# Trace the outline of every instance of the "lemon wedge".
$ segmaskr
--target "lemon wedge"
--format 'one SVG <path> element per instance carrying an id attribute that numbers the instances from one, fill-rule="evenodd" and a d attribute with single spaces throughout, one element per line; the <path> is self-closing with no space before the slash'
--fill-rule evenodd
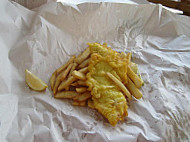
<path id="1" fill-rule="evenodd" d="M 48 86 L 40 79 L 29 71 L 27 70 L 25 70 L 25 79 L 28 86 L 32 89 L 36 91 L 44 91 Z"/>

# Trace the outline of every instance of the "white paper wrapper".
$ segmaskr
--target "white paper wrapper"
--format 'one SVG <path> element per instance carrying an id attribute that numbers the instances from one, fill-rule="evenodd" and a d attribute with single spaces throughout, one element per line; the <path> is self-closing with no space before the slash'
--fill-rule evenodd
<path id="1" fill-rule="evenodd" d="M 86 3 L 77 5 L 57 3 L 49 3 L 34 10 L 29 10 L 17 4 L 6 1 L 1 1 L 0 16 L 0 67 L 0 141 L 5 142 L 56 142 L 69 141 L 73 142 L 77 141 L 92 142 L 114 141 L 125 142 L 153 142 L 171 141 L 173 142 L 186 141 L 190 140 L 190 50 L 190 17 L 176 15 L 165 10 L 159 5 L 136 5 L 109 3 Z M 46 91 L 40 93 L 30 90 L 25 83 L 25 69 L 28 69 L 47 83 L 53 71 L 68 60 L 71 55 L 78 54 L 86 48 L 88 42 L 107 42 L 109 46 L 118 51 L 131 51 L 133 54 L 133 61 L 139 64 L 140 71 L 145 84 L 142 88 L 143 98 L 139 100 L 133 100 L 128 108 L 129 113 L 124 122 L 119 122 L 116 127 L 112 127 L 99 113 L 94 110 L 84 107 L 76 107 L 72 106 L 70 101 L 66 100 L 57 100 L 52 97 L 50 87 Z"/>

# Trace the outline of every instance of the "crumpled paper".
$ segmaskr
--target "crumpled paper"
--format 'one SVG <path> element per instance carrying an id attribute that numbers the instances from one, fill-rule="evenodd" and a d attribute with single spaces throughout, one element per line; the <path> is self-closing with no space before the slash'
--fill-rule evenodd
<path id="1" fill-rule="evenodd" d="M 84 3 L 76 5 L 72 4 L 51 2 L 33 10 L 25 8 L 16 3 L 7 1 L 1 1 L 0 16 L 0 67 L 0 141 L 5 142 L 17 141 L 30 142 L 43 142 L 82 141 L 101 142 L 105 141 L 134 142 L 138 141 L 143 142 L 182 141 L 186 141 L 190 140 L 190 63 L 190 17 L 177 15 L 164 9 L 159 5 L 137 5 L 110 3 Z M 86 107 L 78 107 L 72 106 L 70 100 L 57 100 L 52 97 L 52 93 L 49 88 L 44 92 L 36 92 L 29 89 L 25 82 L 25 69 L 29 70 L 38 76 L 47 83 L 53 71 L 67 61 L 71 55 L 77 55 L 86 48 L 88 42 L 107 42 L 114 50 L 127 52 L 130 51 L 133 53 L 133 61 L 139 64 L 139 68 L 145 84 L 142 88 L 143 98 L 139 100 L 134 100 L 129 104 L 128 115 L 123 122 L 119 122 L 114 128 L 96 111 Z"/>

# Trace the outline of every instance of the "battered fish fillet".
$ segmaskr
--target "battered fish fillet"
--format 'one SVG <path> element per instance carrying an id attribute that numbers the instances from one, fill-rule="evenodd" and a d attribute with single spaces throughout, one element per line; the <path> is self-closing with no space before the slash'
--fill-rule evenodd
<path id="1" fill-rule="evenodd" d="M 126 99 L 124 95 L 121 91 L 110 79 L 106 74 L 106 72 L 110 72 L 112 74 L 118 79 L 123 82 L 127 81 L 127 61 L 124 56 L 123 56 L 110 48 L 108 48 L 103 45 L 97 44 L 99 43 L 95 43 L 93 44 L 89 44 L 89 47 L 91 52 L 91 56 L 88 68 L 89 69 L 89 73 L 87 75 L 87 84 L 89 88 L 88 88 L 91 92 L 93 102 L 95 107 L 104 117 L 108 119 L 109 123 L 114 126 L 116 125 L 119 120 L 123 120 L 125 116 L 128 116 L 127 109 L 128 108 Z"/>

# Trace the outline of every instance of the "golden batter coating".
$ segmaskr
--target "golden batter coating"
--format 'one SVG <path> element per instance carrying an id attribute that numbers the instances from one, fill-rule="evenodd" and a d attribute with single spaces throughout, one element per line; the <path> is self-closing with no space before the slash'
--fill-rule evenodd
<path id="1" fill-rule="evenodd" d="M 86 81 L 89 88 L 88 88 L 91 92 L 92 98 L 94 105 L 95 109 L 97 109 L 104 117 L 108 119 L 109 123 L 114 126 L 115 125 L 116 125 L 119 120 L 123 120 L 125 116 L 129 115 L 128 114 L 127 111 L 128 105 L 127 107 L 127 102 L 125 97 L 121 90 L 115 84 L 106 74 L 108 72 L 115 76 L 116 78 L 122 82 L 126 82 L 127 80 L 127 65 L 128 65 L 126 57 L 117 52 L 112 50 L 112 49 L 105 46 L 106 45 L 101 45 L 97 43 L 92 43 L 94 44 L 89 44 L 89 46 L 91 53 L 91 57 L 89 63 L 89 67 L 88 65 L 89 72 L 87 75 L 87 81 Z"/>

